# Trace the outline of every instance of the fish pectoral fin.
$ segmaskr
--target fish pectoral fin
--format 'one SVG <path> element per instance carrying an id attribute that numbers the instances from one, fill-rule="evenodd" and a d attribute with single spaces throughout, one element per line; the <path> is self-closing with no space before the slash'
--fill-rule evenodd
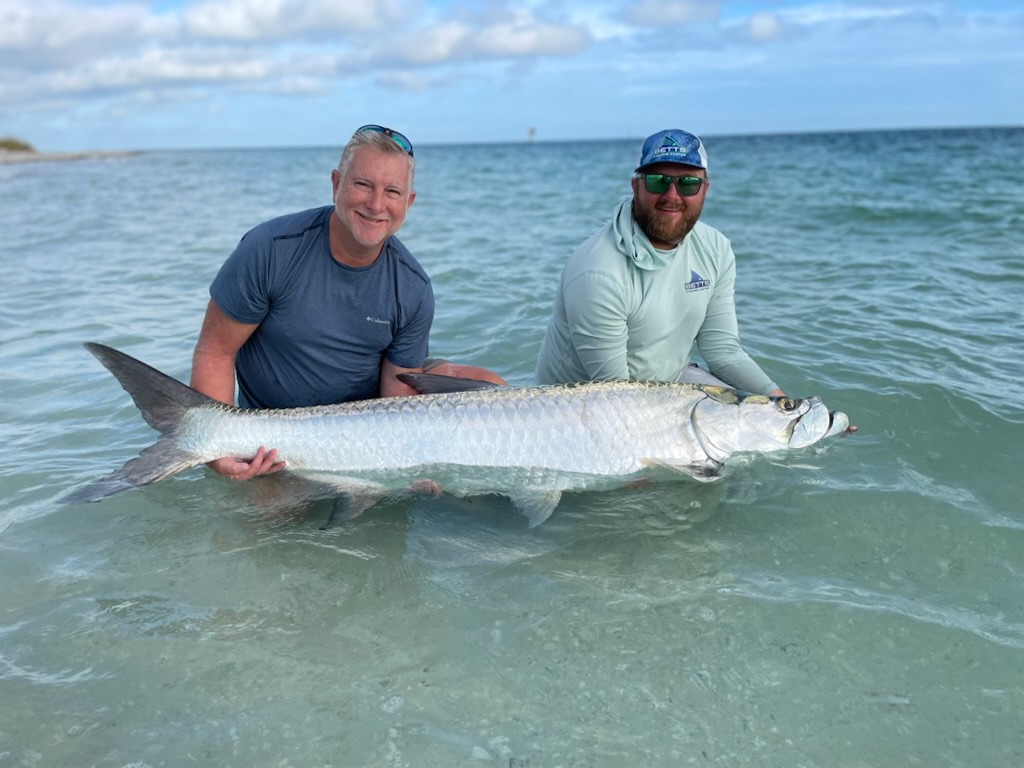
<path id="1" fill-rule="evenodd" d="M 720 475 L 721 464 L 710 459 L 702 463 L 684 464 L 673 464 L 661 459 L 645 457 L 640 461 L 644 465 L 656 470 L 665 471 L 676 474 L 684 474 L 702 482 L 708 482 L 718 479 Z"/>
<path id="2" fill-rule="evenodd" d="M 503 386 L 495 383 L 478 379 L 473 379 L 426 373 L 398 373 L 397 378 L 421 394 L 444 394 L 448 393 L 494 389 Z"/>
<path id="3" fill-rule="evenodd" d="M 325 530 L 335 525 L 350 521 L 358 517 L 388 494 L 381 487 L 327 473 L 299 472 L 300 476 L 306 480 L 322 484 L 334 490 L 338 495 L 334 501 L 331 514 L 320 530 Z"/>
<path id="4" fill-rule="evenodd" d="M 382 498 L 381 494 L 368 492 L 347 492 L 334 499 L 332 511 L 327 521 L 320 529 L 325 530 L 335 525 L 346 523 L 358 517 L 375 504 Z"/>
<path id="5" fill-rule="evenodd" d="M 551 515 L 559 503 L 561 496 L 561 491 L 547 491 L 541 492 L 521 491 L 514 493 L 510 493 L 509 497 L 518 510 L 524 514 L 528 520 L 529 527 L 533 528 L 545 522 Z"/>

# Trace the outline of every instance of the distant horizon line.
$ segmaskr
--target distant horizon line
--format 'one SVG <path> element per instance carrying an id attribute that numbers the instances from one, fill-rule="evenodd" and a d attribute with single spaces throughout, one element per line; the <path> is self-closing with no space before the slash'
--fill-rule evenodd
<path id="1" fill-rule="evenodd" d="M 832 129 L 782 130 L 756 132 L 701 133 L 702 138 L 709 139 L 856 134 L 873 133 L 899 133 L 978 130 L 1024 130 L 1024 123 L 1018 124 L 965 125 Z M 41 160 L 43 156 L 95 155 L 132 154 L 154 152 L 223 151 L 250 151 L 304 149 L 340 149 L 344 144 L 268 144 L 208 146 L 156 147 L 144 149 L 95 150 L 34 150 Z M 536 133 L 531 130 L 527 138 L 476 141 L 426 142 L 413 143 L 415 147 L 442 147 L 546 144 L 551 145 L 579 142 L 600 143 L 627 141 L 642 141 L 645 137 L 641 135 L 599 138 L 571 138 L 549 139 L 536 138 Z M 7 150 L 0 150 L 1 155 Z"/>

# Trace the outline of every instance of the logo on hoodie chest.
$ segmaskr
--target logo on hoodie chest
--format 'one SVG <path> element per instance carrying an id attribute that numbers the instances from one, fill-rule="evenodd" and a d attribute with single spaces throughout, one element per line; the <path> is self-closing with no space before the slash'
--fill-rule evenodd
<path id="1" fill-rule="evenodd" d="M 702 277 L 696 272 L 691 270 L 691 277 L 690 281 L 684 284 L 685 291 L 688 292 L 707 290 L 711 287 L 711 281 Z"/>

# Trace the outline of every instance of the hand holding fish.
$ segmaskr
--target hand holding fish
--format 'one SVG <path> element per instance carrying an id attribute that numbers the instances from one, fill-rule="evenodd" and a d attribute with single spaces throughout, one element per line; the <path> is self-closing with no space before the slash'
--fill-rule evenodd
<path id="1" fill-rule="evenodd" d="M 229 479 L 239 481 L 247 480 L 258 475 L 271 474 L 285 469 L 286 462 L 277 460 L 277 449 L 267 451 L 264 446 L 260 446 L 254 457 L 248 460 L 226 457 L 209 462 L 208 466 L 218 474 Z"/>

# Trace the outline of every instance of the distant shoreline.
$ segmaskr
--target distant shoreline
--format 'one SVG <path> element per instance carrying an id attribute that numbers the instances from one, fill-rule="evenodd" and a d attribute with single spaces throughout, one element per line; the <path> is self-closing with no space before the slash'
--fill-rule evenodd
<path id="1" fill-rule="evenodd" d="M 43 152 L 23 150 L 10 150 L 0 149 L 0 165 L 8 164 L 46 162 L 57 162 L 92 159 L 98 159 L 131 156 L 141 154 L 137 151 L 92 151 L 70 152 Z"/>

